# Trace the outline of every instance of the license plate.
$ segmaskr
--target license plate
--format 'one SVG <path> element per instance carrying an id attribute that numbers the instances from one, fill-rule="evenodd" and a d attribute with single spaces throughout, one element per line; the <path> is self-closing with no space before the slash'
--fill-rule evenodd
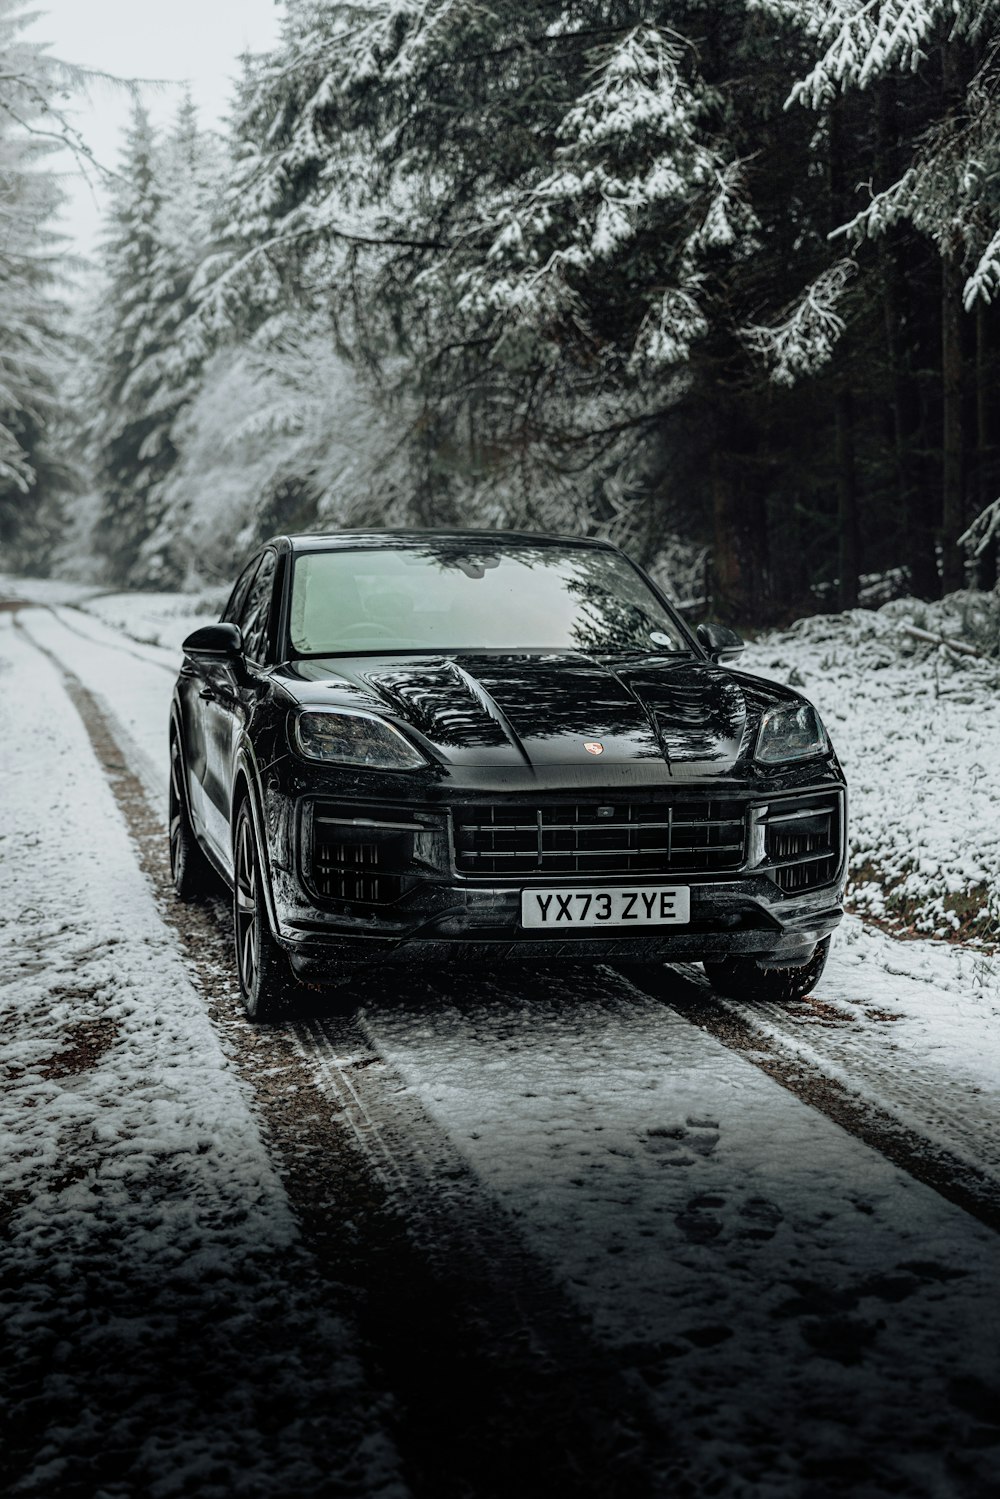
<path id="1" fill-rule="evenodd" d="M 522 925 L 526 928 L 562 929 L 597 926 L 630 927 L 684 924 L 690 921 L 690 891 L 688 887 L 654 887 L 591 889 L 543 889 L 522 891 Z"/>

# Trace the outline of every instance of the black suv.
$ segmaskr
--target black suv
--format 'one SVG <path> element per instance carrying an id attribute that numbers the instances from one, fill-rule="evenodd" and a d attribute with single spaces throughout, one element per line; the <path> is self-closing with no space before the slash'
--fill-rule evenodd
<path id="1" fill-rule="evenodd" d="M 243 570 L 219 622 L 188 637 L 170 714 L 170 851 L 174 884 L 181 900 L 203 893 L 211 865 L 233 890 L 237 966 L 247 1011 L 258 1018 L 279 1011 L 299 982 L 336 984 L 359 965 L 450 959 L 701 960 L 716 989 L 749 997 L 802 996 L 816 983 L 843 907 L 846 795 L 843 774 L 816 710 L 794 691 L 731 669 L 742 642 L 722 626 L 702 625 L 694 636 L 653 583 L 619 549 L 605 543 L 518 533 L 393 531 L 281 537 L 264 544 Z"/>

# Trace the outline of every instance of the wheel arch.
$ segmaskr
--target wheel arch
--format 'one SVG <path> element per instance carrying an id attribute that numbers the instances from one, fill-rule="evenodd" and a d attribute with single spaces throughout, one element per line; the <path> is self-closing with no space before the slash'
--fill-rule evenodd
<path id="1" fill-rule="evenodd" d="M 181 760 L 181 787 L 186 812 L 193 829 L 194 825 L 191 815 L 191 801 L 185 743 L 183 719 L 176 696 L 171 701 L 168 737 L 168 750 L 172 747 L 173 741 L 176 740 Z"/>
<path id="2" fill-rule="evenodd" d="M 270 929 L 275 938 L 280 936 L 271 878 L 270 860 L 267 855 L 267 842 L 265 834 L 259 780 L 252 750 L 245 744 L 239 751 L 234 777 L 230 816 L 231 840 L 231 858 L 235 881 L 235 828 L 240 809 L 244 802 L 248 803 Z"/>

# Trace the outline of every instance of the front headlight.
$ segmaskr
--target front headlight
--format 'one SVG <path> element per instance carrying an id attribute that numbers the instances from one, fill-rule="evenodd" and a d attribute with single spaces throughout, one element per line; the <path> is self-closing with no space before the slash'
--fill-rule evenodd
<path id="1" fill-rule="evenodd" d="M 304 711 L 295 718 L 293 732 L 295 745 L 301 755 L 313 760 L 388 770 L 408 770 L 428 765 L 425 756 L 395 727 L 373 714 L 351 709 Z"/>
<path id="2" fill-rule="evenodd" d="M 756 745 L 755 758 L 760 763 L 773 764 L 799 760 L 827 752 L 829 748 L 828 738 L 818 714 L 811 704 L 803 703 L 784 705 L 767 710 L 762 717 Z"/>

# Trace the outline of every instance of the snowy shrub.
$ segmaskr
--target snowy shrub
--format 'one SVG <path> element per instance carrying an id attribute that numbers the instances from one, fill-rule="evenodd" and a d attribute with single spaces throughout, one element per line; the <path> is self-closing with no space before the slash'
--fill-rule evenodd
<path id="1" fill-rule="evenodd" d="M 850 881 L 848 900 L 854 909 L 903 933 L 996 941 L 1000 911 L 1000 786 L 992 769 L 1000 726 L 998 662 L 955 653 L 935 640 L 951 638 L 997 654 L 1000 637 L 1000 597 L 969 590 L 930 605 L 900 598 L 875 611 L 859 610 L 804 619 L 788 630 L 753 642 L 740 665 L 786 683 L 794 679 L 821 712 L 845 768 L 849 787 Z M 911 624 L 935 638 L 927 642 L 905 633 Z"/>

